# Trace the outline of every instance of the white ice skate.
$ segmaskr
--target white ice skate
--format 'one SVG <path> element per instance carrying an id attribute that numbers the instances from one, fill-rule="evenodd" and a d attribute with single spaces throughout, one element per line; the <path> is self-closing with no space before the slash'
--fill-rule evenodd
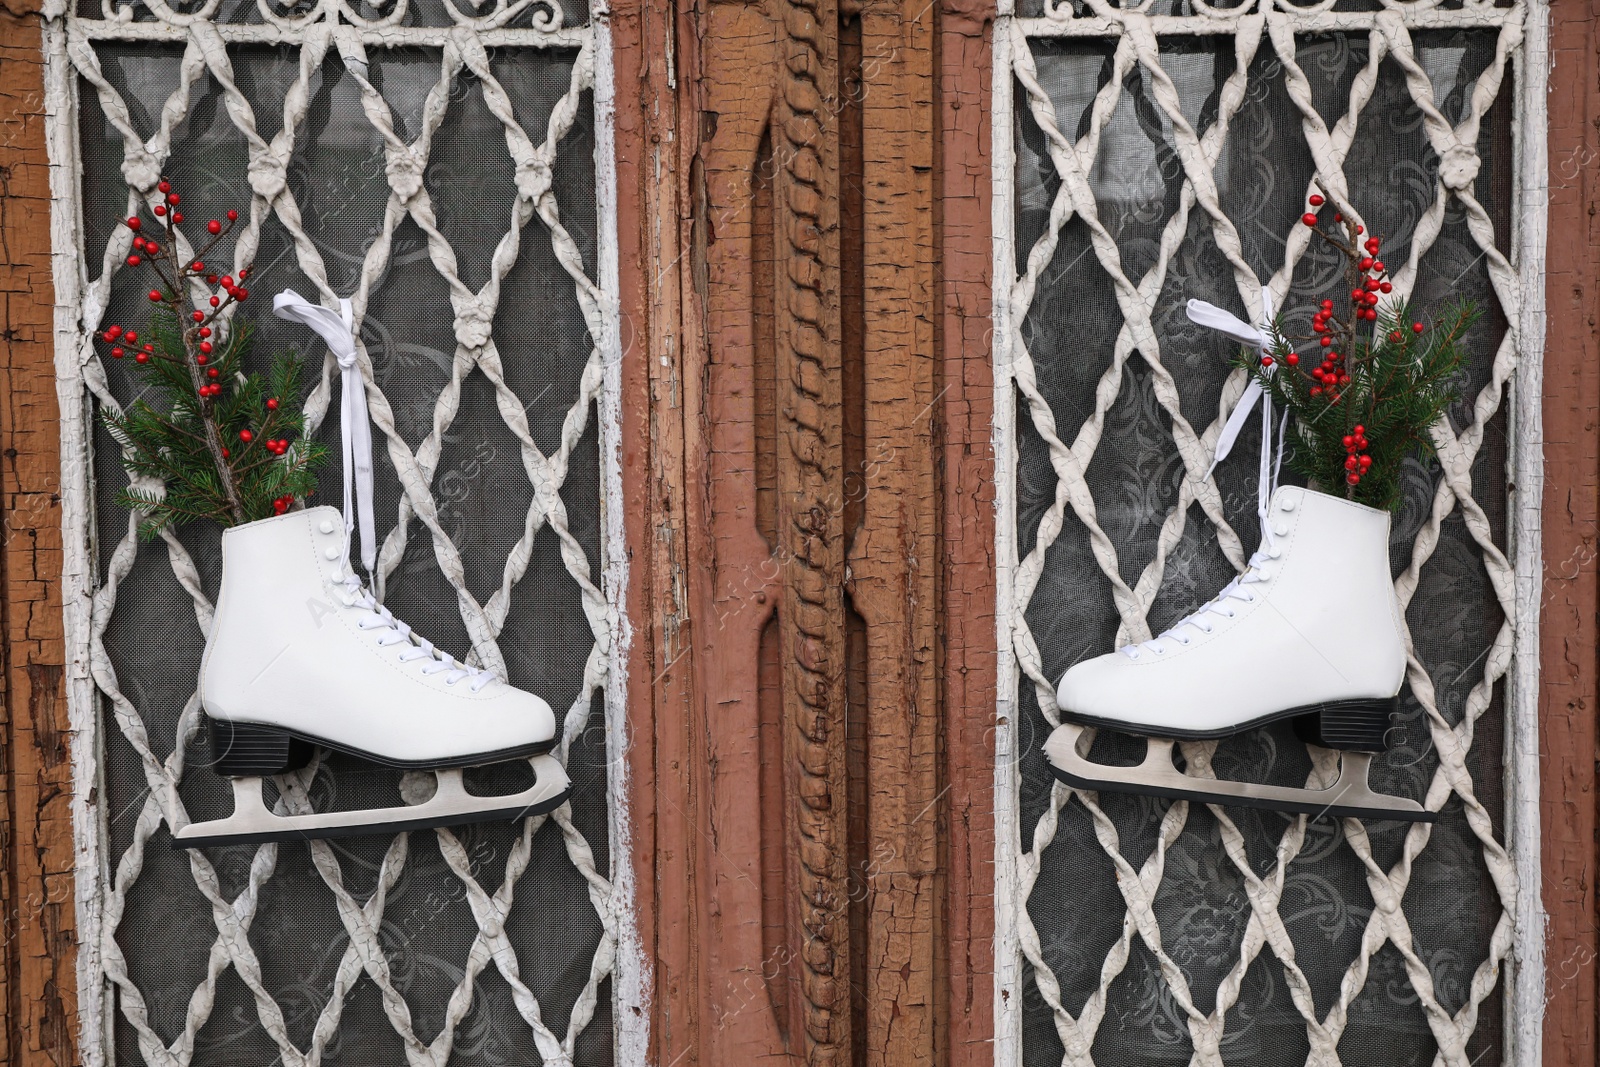
<path id="1" fill-rule="evenodd" d="M 1315 814 L 1430 821 L 1436 816 L 1413 801 L 1373 792 L 1366 782 L 1371 753 L 1383 751 L 1406 665 L 1402 622 L 1388 567 L 1389 514 L 1336 497 L 1296 487 L 1277 488 L 1270 401 L 1256 389 L 1242 398 L 1217 449 L 1222 459 L 1254 401 L 1264 403 L 1260 501 L 1261 543 L 1245 571 L 1205 605 L 1157 637 L 1074 665 L 1062 678 L 1056 695 L 1064 722 L 1046 742 L 1045 751 L 1057 778 L 1078 787 Z M 1290 717 L 1305 742 L 1341 751 L 1340 778 L 1324 790 L 1218 780 L 1198 765 L 1179 772 L 1173 758 L 1177 740 L 1220 739 Z M 1138 766 L 1108 766 L 1087 759 L 1086 725 L 1146 736 L 1148 753 Z M 1191 318 L 1214 325 L 1214 314 L 1232 320 L 1228 332 L 1247 340 L 1249 327 L 1216 308 L 1191 302 Z"/>
<path id="2" fill-rule="evenodd" d="M 233 778 L 234 810 L 229 818 L 182 827 L 174 837 L 178 847 L 388 832 L 528 816 L 549 812 L 566 800 L 571 784 L 561 764 L 549 753 L 556 743 L 556 721 L 545 701 L 447 656 L 390 613 L 366 590 L 348 558 L 353 509 L 360 508 L 363 555 L 369 573 L 376 555 L 372 524 L 370 431 L 346 307 L 344 318 L 285 293 L 275 302 L 280 316 L 308 323 L 328 340 L 342 367 L 345 514 L 327 506 L 298 511 L 228 529 L 223 536 L 223 582 L 202 664 L 201 693 L 211 733 L 214 771 Z M 437 785 L 430 799 L 403 807 L 330 813 L 278 814 L 265 807 L 261 778 L 305 767 L 315 746 L 337 749 L 386 766 L 434 771 Z M 528 757 L 537 779 L 529 789 L 511 795 L 477 796 L 466 790 L 460 768 Z"/>

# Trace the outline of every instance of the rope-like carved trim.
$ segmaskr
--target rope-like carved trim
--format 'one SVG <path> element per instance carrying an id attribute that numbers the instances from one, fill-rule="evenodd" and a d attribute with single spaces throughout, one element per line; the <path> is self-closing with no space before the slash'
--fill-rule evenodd
<path id="1" fill-rule="evenodd" d="M 786 588 L 782 618 L 784 745 L 791 810 L 788 834 L 798 868 L 790 921 L 798 926 L 805 1063 L 816 1065 L 842 1062 L 849 1056 L 849 990 L 845 823 L 843 566 L 844 534 L 834 484 L 842 459 L 835 177 L 836 135 L 830 103 L 834 96 L 836 8 L 827 0 L 791 0 L 782 8 L 782 67 L 774 124 L 776 233 L 781 254 L 775 289 L 779 382 L 779 549 Z"/>

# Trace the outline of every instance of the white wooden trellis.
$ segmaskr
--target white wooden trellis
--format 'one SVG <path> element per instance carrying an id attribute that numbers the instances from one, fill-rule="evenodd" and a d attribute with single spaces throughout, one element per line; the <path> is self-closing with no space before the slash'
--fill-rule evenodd
<path id="1" fill-rule="evenodd" d="M 993 187 L 999 692 L 996 767 L 996 1065 L 1024 1063 L 1022 994 L 1027 978 L 1036 984 L 1071 1067 L 1090 1067 L 1110 988 L 1140 940 L 1158 962 L 1162 981 L 1186 1020 L 1194 1067 L 1220 1067 L 1227 1012 L 1252 961 L 1265 950 L 1280 969 L 1306 1027 L 1310 1065 L 1339 1064 L 1338 1042 L 1373 955 L 1387 944 L 1398 948 L 1439 1050 L 1435 1064 L 1467 1067 L 1466 1045 L 1485 999 L 1503 990 L 1508 1010 L 1503 1062 L 1523 1067 L 1539 1063 L 1543 1004 L 1543 914 L 1539 899 L 1537 687 L 1541 473 L 1540 398 L 1543 319 L 1547 10 L 1544 4 L 1382 0 L 1369 11 L 1335 10 L 1335 1 L 1247 0 L 1229 8 L 1192 0 L 1166 15 L 1150 0 L 1119 6 L 1105 0 L 1045 0 L 1043 17 L 1021 17 L 1012 0 L 1001 0 L 994 35 Z M 1414 824 L 1395 867 L 1380 869 L 1358 821 L 1346 821 L 1346 842 L 1362 858 L 1375 907 L 1332 1010 L 1318 1014 L 1276 905 L 1285 870 L 1304 842 L 1304 819 L 1289 823 L 1268 876 L 1250 868 L 1240 832 L 1222 810 L 1217 816 L 1228 861 L 1244 879 L 1251 915 L 1211 1013 L 1194 1006 L 1182 967 L 1165 953 L 1153 904 L 1167 850 L 1184 828 L 1187 805 L 1171 806 L 1157 831 L 1158 845 L 1138 869 L 1120 855 L 1116 830 L 1092 794 L 1056 785 L 1029 842 L 1021 838 L 1019 686 L 1031 685 L 1047 722 L 1059 722 L 1054 691 L 1024 614 L 1070 507 L 1087 531 L 1094 559 L 1111 587 L 1122 640 L 1143 640 L 1167 556 L 1183 535 L 1190 504 L 1203 508 L 1230 563 L 1244 565 L 1239 542 L 1224 519 L 1216 486 L 1204 479 L 1212 447 L 1244 380 L 1230 377 L 1213 424 L 1194 430 L 1184 418 L 1152 324 L 1153 307 L 1191 211 L 1208 223 L 1246 309 L 1259 316 L 1261 284 L 1268 284 L 1280 307 L 1310 234 L 1294 226 L 1278 270 L 1259 281 L 1242 255 L 1238 232 L 1220 204 L 1213 168 L 1246 87 L 1252 56 L 1268 49 L 1282 65 L 1323 192 L 1353 217 L 1343 166 L 1381 60 L 1397 62 L 1440 164 L 1434 202 L 1416 228 L 1407 262 L 1394 274 L 1402 295 L 1416 282 L 1418 260 L 1438 236 L 1448 198 L 1462 206 L 1509 327 L 1462 434 L 1441 426 L 1435 434 L 1446 473 L 1396 590 L 1408 604 L 1445 518 L 1459 508 L 1484 561 L 1504 617 L 1459 725 L 1451 727 L 1433 704 L 1433 681 L 1413 653 L 1407 674 L 1442 760 L 1426 798 L 1435 811 L 1454 793 L 1461 797 L 1502 908 L 1463 1008 L 1452 1014 L 1438 1003 L 1400 907 L 1413 859 L 1428 846 L 1429 826 Z M 1162 526 L 1156 557 L 1130 585 L 1119 570 L 1118 548 L 1099 526 L 1086 474 L 1129 359 L 1145 360 L 1188 478 Z M 1098 268 L 1109 276 L 1122 319 L 1112 360 L 1097 386 L 1092 413 L 1072 440 L 1057 436 L 1055 414 L 1034 380 L 1037 362 L 1062 355 L 1029 351 L 1021 328 L 1065 226 L 1086 227 Z M 1066 1009 L 1028 910 L 1029 898 L 1068 804 L 1083 804 L 1116 874 L 1127 918 L 1100 971 L 1100 984 L 1075 1016 Z M 1142 277 L 1126 274 L 1114 236 L 1100 220 L 1089 174 L 1126 74 L 1142 71 L 1183 167 L 1181 209 L 1165 224 L 1156 261 Z M 1107 40 L 1113 69 L 1090 104 L 1087 132 L 1076 142 L 1060 130 L 1051 97 L 1039 83 L 1033 42 L 1068 38 Z M 1505 80 L 1515 76 L 1515 176 L 1510 258 L 1496 250 L 1493 225 L 1473 194 L 1478 124 Z M 1470 28 L 1497 36 L 1494 59 L 1476 81 L 1462 120 L 1454 126 L 1440 114 L 1412 45 L 1412 32 Z M 1230 39 L 1237 59 L 1211 126 L 1196 130 L 1187 119 L 1159 54 L 1161 40 L 1184 36 Z M 1331 128 L 1318 113 L 1297 62 L 1297 33 L 1365 35 L 1369 62 L 1353 83 L 1347 112 Z M 1031 249 L 1015 248 L 1015 114 L 1024 107 L 1043 134 L 1059 185 L 1044 232 Z M 1497 843 L 1461 756 L 1498 680 L 1506 681 L 1506 848 Z M 1509 546 L 1495 545 L 1483 510 L 1472 497 L 1469 471 L 1488 421 L 1505 405 L 1511 430 Z M 1031 550 L 1019 558 L 1017 496 L 1018 424 L 1025 418 L 1049 451 L 1056 489 Z"/>
<path id="2" fill-rule="evenodd" d="M 648 1039 L 648 973 L 636 938 L 625 773 L 625 577 L 618 457 L 620 328 L 618 315 L 610 37 L 606 9 L 597 3 L 585 25 L 566 26 L 558 0 L 498 0 L 470 9 L 446 2 L 447 24 L 423 25 L 403 0 L 375 11 L 343 0 L 246 5 L 225 21 L 219 0 L 169 6 L 164 0 L 104 1 L 93 14 L 56 0 L 44 12 L 48 138 L 52 167 L 56 362 L 62 420 L 64 581 L 73 759 L 82 1056 L 91 1067 L 110 1064 L 113 999 L 137 1035 L 137 1048 L 115 1054 L 169 1067 L 185 1067 L 194 1057 L 196 1034 L 211 1013 L 219 974 L 232 967 L 249 987 L 260 1021 L 286 1065 L 314 1067 L 336 1034 L 350 989 L 363 975 L 379 986 L 385 1016 L 403 1041 L 408 1064 L 440 1067 L 449 1061 L 457 1025 L 471 1008 L 475 978 L 491 964 L 500 971 L 543 1062 L 566 1065 L 608 979 L 616 1006 L 615 1061 L 642 1064 Z M 566 713 L 560 756 L 585 727 L 593 694 L 604 693 L 611 871 L 601 871 L 566 809 L 527 822 L 498 885 L 483 886 L 454 833 L 438 831 L 440 852 L 457 878 L 478 929 L 437 1035 L 426 1044 L 415 1035 L 377 939 L 386 896 L 407 860 L 407 837 L 393 838 L 369 899 L 352 897 L 333 848 L 314 842 L 311 857 L 338 910 L 348 941 L 307 1048 L 292 1043 L 248 934 L 277 858 L 277 845 L 256 848 L 245 890 L 228 900 L 205 853 L 187 853 L 196 885 L 209 901 L 216 929 L 204 980 L 190 998 L 183 1032 L 167 1043 L 151 1028 L 117 940 L 119 918 L 157 828 L 186 818 L 178 791 L 185 745 L 199 727 L 200 708 L 192 696 L 183 710 L 172 756 L 156 757 L 135 707 L 122 694 L 102 641 L 118 592 L 140 549 L 132 526 L 97 536 L 121 539 L 103 575 L 92 558 L 94 501 L 89 450 L 93 407 L 116 406 L 92 339 L 129 246 L 129 232 L 117 226 L 104 248 L 84 248 L 78 136 L 80 77 L 123 138 L 129 213 L 159 197 L 155 187 L 198 85 L 211 80 L 248 152 L 251 197 L 230 269 L 252 261 L 264 222 L 275 218 L 293 237 L 297 265 L 325 301 L 351 296 L 358 325 L 385 268 L 396 227 L 409 218 L 426 234 L 430 259 L 449 286 L 456 342 L 451 376 L 434 408 L 434 431 L 413 451 L 402 439 L 363 348 L 370 406 L 404 488 L 401 519 L 382 545 L 379 583 L 399 565 L 409 521 L 420 520 L 430 533 L 440 569 L 456 590 L 476 659 L 491 668 L 504 663 L 496 642 L 540 529 L 552 530 L 594 636 L 580 694 Z M 389 196 L 381 233 L 368 250 L 356 293 L 335 293 L 285 177 L 314 72 L 334 52 L 360 83 L 363 111 L 383 142 Z M 430 486 L 466 375 L 476 368 L 490 380 L 534 493 L 522 536 L 506 560 L 501 587 L 481 606 L 466 592 L 460 555 L 441 527 Z M 524 229 L 543 226 L 581 307 L 592 351 L 553 455 L 535 445 L 521 402 L 508 388 L 490 326 Z M 509 148 L 517 193 L 509 228 L 495 249 L 488 282 L 474 292 L 457 276 L 455 252 L 438 228 L 423 173 L 452 88 L 464 73 L 475 75 Z M 604 931 L 565 1034 L 550 1031 L 503 926 L 529 861 L 530 841 L 547 819 L 554 822 Z M 101 72 L 94 46 L 104 41 L 181 46 L 180 82 L 165 102 L 155 134 L 141 140 L 116 89 Z M 561 218 L 551 169 L 587 93 L 594 115 L 598 263 L 593 279 Z M 543 130 L 526 132 L 488 62 L 487 48 L 556 50 L 573 59 L 571 81 Z M 101 709 L 109 703 L 115 727 L 140 756 L 148 790 L 130 849 L 110 856 L 102 809 Z M 269 139 L 258 134 L 252 105 L 234 83 L 228 47 L 253 44 L 294 47 L 299 57 L 299 76 L 285 98 L 282 129 Z M 396 132 L 390 106 L 366 76 L 384 48 L 427 47 L 440 55 L 440 73 L 425 106 L 421 131 L 409 143 Z M 582 547 L 569 531 L 560 491 L 593 407 L 600 421 L 602 573 L 594 576 Z M 212 612 L 188 552 L 170 535 L 163 546 L 204 630 Z M 328 410 L 330 377 L 326 369 L 306 408 L 314 426 Z M 289 788 L 288 803 L 302 803 L 314 769 Z"/>

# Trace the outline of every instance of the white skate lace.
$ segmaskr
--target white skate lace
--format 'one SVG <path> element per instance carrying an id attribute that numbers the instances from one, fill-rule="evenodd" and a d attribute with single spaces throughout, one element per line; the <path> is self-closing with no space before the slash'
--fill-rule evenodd
<path id="1" fill-rule="evenodd" d="M 364 607 L 370 614 L 359 621 L 358 626 L 363 630 L 385 629 L 390 631 L 379 636 L 377 643 L 381 647 L 405 645 L 397 657 L 403 662 L 417 661 L 424 675 L 445 674 L 444 681 L 452 686 L 464 679 L 470 679 L 469 688 L 476 693 L 496 678 L 494 674 L 459 662 L 414 632 L 410 626 L 396 617 L 369 592 L 356 574 L 345 568 L 345 589 L 352 599 L 352 606 Z"/>
<path id="2" fill-rule="evenodd" d="M 1257 510 L 1260 528 L 1260 548 L 1252 556 L 1245 571 L 1222 589 L 1212 600 L 1150 640 L 1123 646 L 1119 651 L 1136 660 L 1146 651 L 1159 655 L 1167 651 L 1169 641 L 1185 647 L 1194 639 L 1186 628 L 1208 636 L 1216 625 L 1208 616 L 1233 619 L 1237 612 L 1230 602 L 1254 603 L 1257 594 L 1249 587 L 1270 580 L 1272 573 L 1268 563 L 1279 558 L 1282 551 L 1269 521 L 1271 497 L 1277 487 L 1288 417 L 1286 411 L 1274 431 L 1272 399 L 1253 378 L 1227 421 L 1218 441 L 1213 461 L 1205 476 L 1209 479 L 1219 463 L 1229 454 L 1249 415 L 1259 402 L 1261 409 L 1261 447 L 1259 464 Z M 1266 356 L 1270 342 L 1266 334 L 1226 311 L 1204 301 L 1190 299 L 1187 305 L 1187 316 L 1197 324 L 1222 332 Z M 1264 322 L 1272 322 L 1273 300 L 1270 290 L 1263 285 L 1261 292 Z M 1277 368 L 1268 367 L 1269 376 Z"/>
<path id="3" fill-rule="evenodd" d="M 349 561 L 349 535 L 359 529 L 363 564 L 370 575 L 375 570 L 376 554 L 373 497 L 372 431 L 363 382 L 358 368 L 351 301 L 341 298 L 339 312 L 311 303 L 289 289 L 274 298 L 274 312 L 278 317 L 305 324 L 323 338 L 339 365 L 341 384 L 341 428 L 344 482 L 344 549 L 338 565 L 351 606 L 365 607 L 370 613 L 358 623 L 362 630 L 386 629 L 377 642 L 382 647 L 405 645 L 398 655 L 402 662 L 418 662 L 424 675 L 445 674 L 445 683 L 452 685 L 469 678 L 471 691 L 478 692 L 497 677 L 492 673 L 461 663 L 420 636 L 383 606 L 363 584 Z"/>

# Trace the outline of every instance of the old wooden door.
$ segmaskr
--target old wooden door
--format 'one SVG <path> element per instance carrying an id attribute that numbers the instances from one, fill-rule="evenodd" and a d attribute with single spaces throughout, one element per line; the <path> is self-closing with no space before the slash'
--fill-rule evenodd
<path id="1" fill-rule="evenodd" d="M 1593 213 L 1600 105 L 1594 12 L 1574 3 L 1242 3 L 710 2 L 87 0 L 0 12 L 3 368 L 5 700 L 0 1064 L 863 1064 L 1589 1064 L 1595 1061 L 1595 568 L 1600 410 Z M 274 285 L 354 299 L 380 435 L 385 595 L 401 616 L 549 697 L 579 794 L 557 815 L 507 827 L 184 855 L 167 847 L 171 823 L 227 802 L 202 766 L 192 679 L 218 576 L 214 535 L 139 542 L 111 498 L 123 474 L 94 419 L 133 386 L 95 353 L 88 332 L 138 301 L 114 222 L 166 172 L 250 222 L 234 253 Z M 1251 280 L 1306 294 L 1314 263 L 1286 238 L 1311 176 L 1341 182 L 1401 246 L 1419 298 L 1466 290 L 1492 310 L 1444 450 L 1449 476 L 1419 471 L 1392 550 L 1414 640 L 1405 738 L 1383 773 L 1445 813 L 1434 830 L 1256 817 L 1079 793 L 1052 784 L 1037 749 L 1055 714 L 1048 685 L 1074 658 L 1186 611 L 1228 578 L 1250 539 L 1244 475 L 1224 470 L 1214 500 L 1185 489 L 1235 395 L 1218 349 L 1173 321 L 1188 295 L 1243 308 Z M 318 802 L 357 805 L 392 795 L 396 779 L 330 760 L 302 784 Z M 1225 750 L 1248 773 L 1306 776 L 1305 749 L 1273 734 Z"/>

